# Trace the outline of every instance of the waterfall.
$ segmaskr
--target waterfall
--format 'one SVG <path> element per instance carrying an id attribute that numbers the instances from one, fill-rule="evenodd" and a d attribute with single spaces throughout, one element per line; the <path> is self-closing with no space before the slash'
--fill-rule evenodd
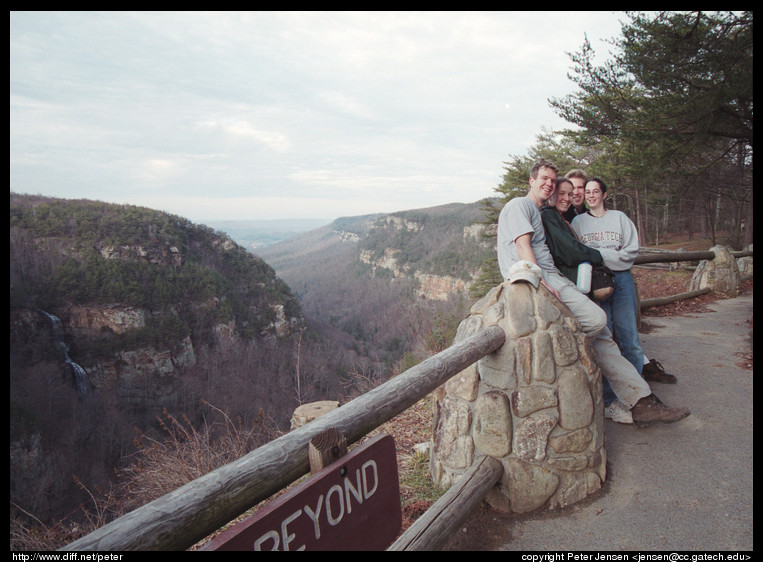
<path id="1" fill-rule="evenodd" d="M 90 391 L 90 384 L 88 376 L 85 370 L 71 359 L 69 355 L 69 346 L 65 343 L 63 326 L 61 320 L 57 317 L 42 310 L 38 309 L 50 322 L 54 339 L 58 347 L 61 349 L 65 362 L 71 370 L 73 377 L 75 389 L 80 397 L 84 397 L 88 395 Z"/>

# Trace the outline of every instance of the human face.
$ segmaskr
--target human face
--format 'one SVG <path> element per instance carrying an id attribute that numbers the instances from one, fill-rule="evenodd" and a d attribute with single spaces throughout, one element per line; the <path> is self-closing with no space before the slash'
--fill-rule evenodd
<path id="1" fill-rule="evenodd" d="M 569 178 L 573 185 L 573 191 L 571 197 L 571 203 L 574 207 L 579 208 L 584 205 L 585 191 L 585 181 L 583 178 L 575 177 L 576 178 Z"/>
<path id="2" fill-rule="evenodd" d="M 561 214 L 565 213 L 569 208 L 572 203 L 574 188 L 572 184 L 568 181 L 563 181 L 558 183 L 556 196 L 556 200 L 554 205 L 556 210 Z"/>
<path id="3" fill-rule="evenodd" d="M 554 192 L 556 185 L 557 175 L 556 171 L 550 168 L 542 167 L 537 171 L 537 178 L 530 177 L 529 181 L 530 185 L 529 197 L 539 206 L 544 205 Z"/>
<path id="4" fill-rule="evenodd" d="M 591 181 L 586 184 L 585 191 L 585 199 L 591 211 L 595 211 L 602 210 L 604 206 L 604 201 L 606 198 L 606 192 L 602 192 L 600 185 L 596 182 Z"/>

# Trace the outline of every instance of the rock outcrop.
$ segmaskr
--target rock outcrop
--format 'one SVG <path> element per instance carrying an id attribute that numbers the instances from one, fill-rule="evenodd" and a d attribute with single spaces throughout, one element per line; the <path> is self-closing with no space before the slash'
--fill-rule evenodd
<path id="1" fill-rule="evenodd" d="M 119 351 L 111 360 L 101 360 L 96 363 L 84 366 L 92 383 L 96 390 L 113 392 L 121 401 L 135 409 L 152 411 L 177 403 L 183 371 L 196 365 L 196 354 L 190 337 L 186 337 L 171 349 L 158 349 L 154 347 L 145 347 L 133 350 Z"/>
<path id="2" fill-rule="evenodd" d="M 105 329 L 118 334 L 123 333 L 130 329 L 136 329 L 145 327 L 148 314 L 144 309 L 120 304 L 100 305 L 91 305 L 71 304 L 65 311 L 68 327 L 84 334 L 88 333 L 95 334 Z"/>

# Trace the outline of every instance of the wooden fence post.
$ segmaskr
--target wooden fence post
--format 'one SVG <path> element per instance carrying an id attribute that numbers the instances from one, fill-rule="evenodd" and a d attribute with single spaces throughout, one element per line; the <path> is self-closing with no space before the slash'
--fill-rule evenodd
<path id="1" fill-rule="evenodd" d="M 312 438 L 309 445 L 308 454 L 311 474 L 314 474 L 320 470 L 343 456 L 347 453 L 347 442 L 345 437 L 333 427 Z"/>

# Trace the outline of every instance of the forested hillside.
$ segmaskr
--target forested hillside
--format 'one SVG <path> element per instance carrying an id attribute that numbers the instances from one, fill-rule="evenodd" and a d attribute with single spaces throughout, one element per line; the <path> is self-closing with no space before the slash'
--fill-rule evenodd
<path id="1" fill-rule="evenodd" d="M 377 381 L 450 344 L 456 326 L 467 312 L 470 304 L 469 288 L 484 262 L 494 256 L 495 250 L 481 221 L 484 216 L 483 203 L 456 204 L 385 214 L 341 218 L 326 226 L 256 250 L 298 294 L 306 315 L 356 351 L 358 361 L 346 368 L 372 380 Z"/>
<path id="2" fill-rule="evenodd" d="M 113 302 L 148 308 L 154 313 L 162 313 L 179 304 L 204 301 L 215 297 L 225 301 L 214 320 L 220 322 L 235 320 L 239 330 L 253 335 L 274 320 L 273 303 L 283 304 L 289 316 L 300 316 L 299 306 L 288 287 L 276 277 L 271 267 L 234 244 L 226 235 L 178 217 L 144 208 L 85 201 L 69 201 L 11 195 L 10 209 L 11 247 L 11 305 L 32 305 L 47 309 L 56 309 L 68 302 L 99 304 Z"/>
<path id="3" fill-rule="evenodd" d="M 11 395 L 11 494 L 13 502 L 38 515 L 57 516 L 87 498 L 90 489 L 108 489 L 113 468 L 133 464 L 135 429 L 160 443 L 163 438 L 160 420 L 169 415 L 199 427 L 215 427 L 222 414 L 253 431 L 252 444 L 272 438 L 272 431 L 288 429 L 289 417 L 298 404 L 321 399 L 347 400 L 449 345 L 470 304 L 468 288 L 484 260 L 495 252 L 485 241 L 482 204 L 456 204 L 391 214 L 340 218 L 331 224 L 262 249 L 262 258 L 249 253 L 223 233 L 176 216 L 131 206 L 10 194 Z"/>
<path id="4" fill-rule="evenodd" d="M 479 270 L 490 251 L 482 243 L 482 231 L 477 228 L 484 217 L 479 204 L 453 204 L 423 209 L 398 212 L 379 220 L 358 245 L 362 253 L 366 252 L 371 262 L 381 259 L 392 248 L 395 252 L 395 259 L 399 268 L 403 270 L 471 280 L 475 272 Z"/>
<path id="5" fill-rule="evenodd" d="M 130 461 L 135 428 L 153 435 L 163 411 L 200 423 L 213 423 L 219 411 L 250 426 L 268 418 L 268 429 L 287 429 L 291 412 L 300 402 L 338 396 L 343 389 L 337 373 L 342 354 L 308 330 L 297 297 L 268 264 L 245 250 L 224 234 L 182 218 L 140 207 L 10 194 L 10 375 L 12 499 L 37 514 L 52 514 L 70 509 L 83 498 L 83 492 L 71 475 L 89 489 L 107 486 L 113 467 Z M 311 367 L 302 374 L 298 367 L 300 359 Z M 263 432 L 261 439 L 273 438 Z"/>

